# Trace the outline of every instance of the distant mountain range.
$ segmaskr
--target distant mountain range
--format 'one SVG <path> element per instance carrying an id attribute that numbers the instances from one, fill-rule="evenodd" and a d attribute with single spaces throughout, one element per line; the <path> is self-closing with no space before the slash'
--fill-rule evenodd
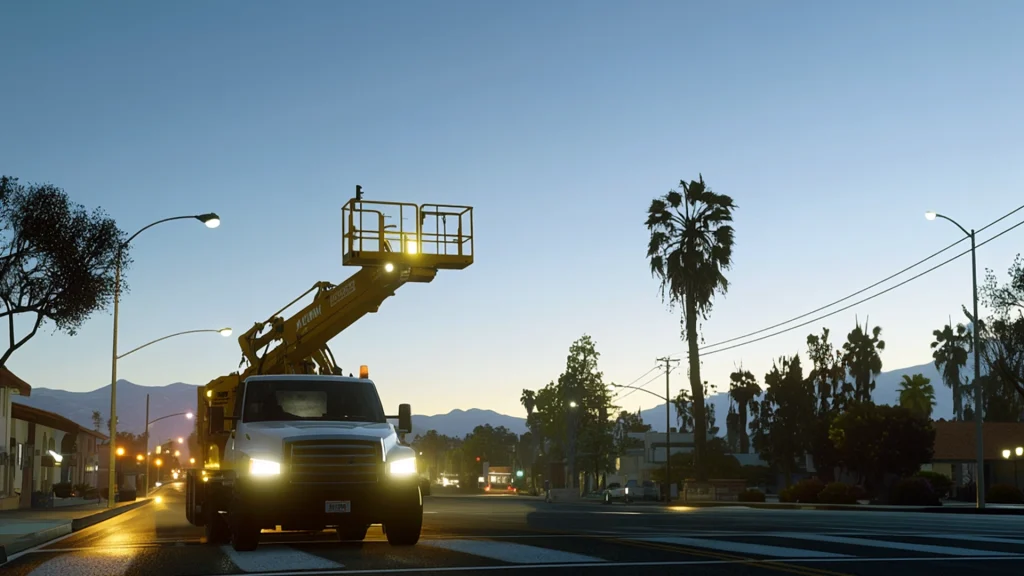
<path id="1" fill-rule="evenodd" d="M 175 383 L 159 387 L 143 386 L 119 379 L 117 389 L 118 429 L 141 434 L 145 427 L 146 394 L 150 395 L 150 420 L 171 414 L 195 411 L 197 399 L 197 385 Z M 88 392 L 71 392 L 57 389 L 33 388 L 29 397 L 14 396 L 14 401 L 59 414 L 89 429 L 94 429 L 92 417 L 94 410 L 102 414 L 101 432 L 105 432 L 110 411 L 110 385 Z M 445 435 L 462 437 L 479 425 L 503 426 L 518 434 L 526 432 L 525 419 L 501 414 L 491 410 L 475 409 L 466 410 L 456 409 L 446 414 L 428 415 L 413 415 L 413 434 L 421 434 L 431 429 Z M 150 425 L 150 432 L 153 443 L 179 437 L 186 437 L 193 431 L 193 421 L 180 416 L 161 420 Z"/>
<path id="2" fill-rule="evenodd" d="M 150 418 L 155 419 L 170 414 L 195 410 L 197 397 L 197 385 L 175 383 L 159 387 L 143 386 L 120 379 L 118 386 L 119 429 L 141 434 L 145 426 L 145 409 L 146 395 L 150 394 Z M 93 411 L 99 411 L 103 417 L 104 430 L 109 412 L 110 385 L 88 392 L 75 392 L 35 387 L 29 397 L 14 396 L 14 401 L 60 414 L 90 429 L 94 427 L 92 419 Z M 449 436 L 463 437 L 479 425 L 503 426 L 519 435 L 526 431 L 525 418 L 507 415 L 484 409 L 455 409 L 445 414 L 413 416 L 413 434 L 421 434 L 430 429 Z M 952 418 L 952 395 L 942 382 L 940 374 L 932 363 L 882 373 L 876 379 L 875 402 L 881 404 L 898 404 L 898 387 L 903 375 L 921 374 L 930 379 L 936 391 L 936 405 L 932 417 Z M 151 425 L 151 437 L 154 443 L 177 437 L 187 437 L 193 429 L 193 422 L 183 416 L 164 419 Z M 709 403 L 716 407 L 716 424 L 720 429 L 720 435 L 725 435 L 725 419 L 729 405 L 728 393 L 720 392 L 709 398 Z M 665 432 L 665 404 L 641 412 L 644 421 L 652 426 L 654 431 Z M 629 411 L 629 398 L 616 402 Z M 673 408 L 670 425 L 677 426 Z M 674 387 L 685 384 L 680 380 Z"/>

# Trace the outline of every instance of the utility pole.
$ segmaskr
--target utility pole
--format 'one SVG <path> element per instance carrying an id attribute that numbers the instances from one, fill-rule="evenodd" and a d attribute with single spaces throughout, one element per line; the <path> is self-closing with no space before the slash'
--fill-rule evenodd
<path id="1" fill-rule="evenodd" d="M 149 421 L 150 395 L 146 394 L 146 407 L 144 436 L 145 448 L 145 461 L 146 467 L 144 480 L 145 484 L 144 496 L 148 496 L 151 484 L 150 471 L 149 429 Z"/>
<path id="2" fill-rule="evenodd" d="M 672 402 L 670 390 L 670 381 L 671 363 L 678 363 L 679 360 L 668 357 L 663 357 L 656 360 L 658 363 L 664 362 L 665 366 L 666 386 L 666 392 L 665 396 L 666 404 L 666 462 L 665 466 L 666 478 L 666 502 L 671 501 L 671 469 L 670 465 L 671 447 L 671 428 L 670 424 L 671 418 L 671 408 Z"/>

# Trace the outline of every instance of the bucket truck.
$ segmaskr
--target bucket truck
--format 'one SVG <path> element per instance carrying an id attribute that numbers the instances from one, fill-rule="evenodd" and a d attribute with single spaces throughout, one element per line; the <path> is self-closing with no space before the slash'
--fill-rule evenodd
<path id="1" fill-rule="evenodd" d="M 186 518 L 192 525 L 204 527 L 208 544 L 230 544 L 237 551 L 256 550 L 263 529 L 315 531 L 334 528 L 342 541 L 363 540 L 370 525 L 381 523 L 390 545 L 405 546 L 417 544 L 422 524 L 422 497 L 414 450 L 401 439 L 411 431 L 411 407 L 401 403 L 397 415 L 386 415 L 367 366 L 360 366 L 358 376 L 343 374 L 327 342 L 365 315 L 377 312 L 381 304 L 407 283 L 430 283 L 439 270 L 459 270 L 473 264 L 472 207 L 433 205 L 365 201 L 360 187 L 342 209 L 343 265 L 361 268 L 340 285 L 322 282 L 238 337 L 245 367 L 198 388 L 196 423 L 202 463 L 186 472 Z M 313 300 L 287 318 L 282 314 L 311 293 Z"/>

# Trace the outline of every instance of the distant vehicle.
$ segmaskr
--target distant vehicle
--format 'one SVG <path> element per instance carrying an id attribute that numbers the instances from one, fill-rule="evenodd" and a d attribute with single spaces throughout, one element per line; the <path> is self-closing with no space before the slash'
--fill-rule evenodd
<path id="1" fill-rule="evenodd" d="M 603 493 L 603 499 L 604 503 L 609 504 L 614 501 L 621 500 L 629 503 L 631 500 L 628 487 L 616 482 L 607 485 Z"/>

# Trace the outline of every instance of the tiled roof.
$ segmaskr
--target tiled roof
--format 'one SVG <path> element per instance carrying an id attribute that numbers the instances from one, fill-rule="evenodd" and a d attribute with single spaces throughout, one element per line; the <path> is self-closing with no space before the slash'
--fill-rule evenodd
<path id="1" fill-rule="evenodd" d="M 12 388 L 17 389 L 19 394 L 22 396 L 30 396 L 31 390 L 31 386 L 5 367 L 0 367 L 0 387 Z"/>
<path id="2" fill-rule="evenodd" d="M 957 422 L 941 419 L 932 423 L 936 431 L 933 461 L 958 462 L 973 462 L 976 456 L 975 443 L 975 422 Z M 1012 450 L 1018 446 L 1024 446 L 1024 422 L 985 422 L 983 426 L 984 460 L 1003 460 L 1002 451 L 1007 448 Z"/>

